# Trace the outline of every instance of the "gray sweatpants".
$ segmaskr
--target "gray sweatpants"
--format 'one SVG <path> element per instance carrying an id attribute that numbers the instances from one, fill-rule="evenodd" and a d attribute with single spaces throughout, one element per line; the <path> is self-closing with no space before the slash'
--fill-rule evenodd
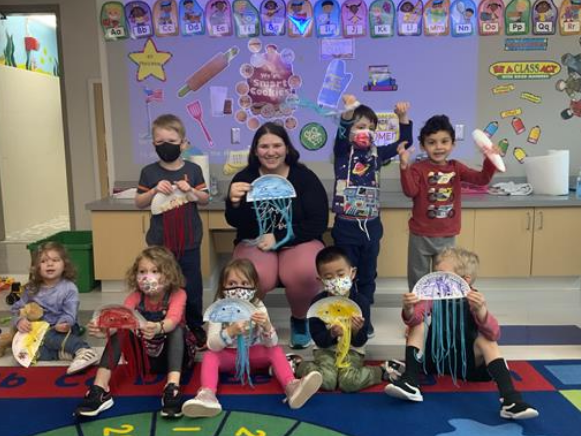
<path id="1" fill-rule="evenodd" d="M 447 237 L 429 237 L 416 235 L 410 232 L 408 248 L 408 268 L 407 266 L 409 292 L 411 292 L 419 279 L 432 271 L 433 265 L 432 265 L 436 255 L 445 248 L 451 246 L 455 246 L 455 236 Z"/>

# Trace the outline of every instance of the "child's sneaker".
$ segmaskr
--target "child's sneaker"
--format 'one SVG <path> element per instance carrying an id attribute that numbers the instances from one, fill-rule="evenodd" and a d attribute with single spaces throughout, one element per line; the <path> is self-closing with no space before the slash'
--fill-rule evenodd
<path id="1" fill-rule="evenodd" d="M 323 382 L 322 373 L 315 371 L 309 373 L 300 379 L 296 379 L 291 382 L 284 388 L 287 396 L 286 400 L 291 409 L 297 409 L 303 406 L 320 388 Z"/>
<path id="2" fill-rule="evenodd" d="M 99 359 L 96 351 L 92 348 L 82 348 L 77 351 L 74 358 L 72 362 L 67 369 L 66 374 L 68 375 L 76 373 L 86 368 L 95 364 Z"/>
<path id="3" fill-rule="evenodd" d="M 392 397 L 412 401 L 419 402 L 423 401 L 423 397 L 420 390 L 418 386 L 413 384 L 410 380 L 408 380 L 404 377 L 403 377 L 386 386 L 383 391 L 388 395 Z"/>
<path id="4" fill-rule="evenodd" d="M 371 339 L 375 337 L 375 333 L 374 326 L 370 323 L 368 328 L 367 337 L 369 339 Z"/>
<path id="5" fill-rule="evenodd" d="M 389 381 L 393 382 L 401 378 L 405 371 L 406 367 L 404 363 L 398 360 L 386 360 L 382 366 L 386 373 Z"/>
<path id="6" fill-rule="evenodd" d="M 112 407 L 114 403 L 110 392 L 105 392 L 104 389 L 96 385 L 92 385 L 89 389 L 84 398 L 75 411 L 75 416 L 87 416 L 92 417 Z"/>
<path id="7" fill-rule="evenodd" d="M 216 416 L 222 412 L 222 408 L 215 395 L 210 389 L 201 388 L 198 392 L 195 398 L 186 401 L 181 408 L 184 415 L 191 418 L 208 417 Z"/>
<path id="8" fill-rule="evenodd" d="M 310 346 L 312 342 L 308 326 L 308 319 L 299 319 L 291 316 L 291 328 L 290 347 L 294 349 L 302 349 L 306 348 Z"/>
<path id="9" fill-rule="evenodd" d="M 298 367 L 302 362 L 303 361 L 303 357 L 297 354 L 288 353 L 290 354 L 286 354 L 286 359 L 289 363 L 290 366 L 293 373 L 293 374 L 297 372 L 296 371 Z M 268 372 L 269 376 L 273 377 L 274 375 L 274 370 L 272 366 L 269 366 Z"/>
<path id="10" fill-rule="evenodd" d="M 162 400 L 162 405 L 161 416 L 164 417 L 177 418 L 182 416 L 182 407 L 181 403 L 182 397 L 178 386 L 173 383 L 169 383 L 164 389 Z"/>
<path id="11" fill-rule="evenodd" d="M 535 408 L 523 401 L 516 401 L 508 403 L 503 401 L 503 403 L 500 411 L 500 415 L 502 418 L 519 420 L 535 418 L 539 416 L 539 412 Z"/>

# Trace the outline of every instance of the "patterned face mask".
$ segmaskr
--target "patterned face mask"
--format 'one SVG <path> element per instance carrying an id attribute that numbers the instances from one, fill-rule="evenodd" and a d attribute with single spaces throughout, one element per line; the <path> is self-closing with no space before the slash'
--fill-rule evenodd
<path id="1" fill-rule="evenodd" d="M 350 295 L 349 294 L 353 284 L 352 280 L 350 276 L 343 277 L 339 277 L 331 279 L 323 279 L 322 282 L 326 291 L 333 295 L 346 297 Z"/>
<path id="2" fill-rule="evenodd" d="M 160 278 L 160 274 L 138 274 L 137 279 L 138 284 L 139 288 L 144 294 L 149 295 L 153 295 L 162 292 L 166 287 L 162 284 Z"/>
<path id="3" fill-rule="evenodd" d="M 256 293 L 256 289 L 251 287 L 230 287 L 232 288 L 227 288 L 223 290 L 223 294 L 225 298 L 232 298 L 241 299 L 247 301 L 251 301 L 254 297 Z"/>
<path id="4" fill-rule="evenodd" d="M 375 140 L 375 132 L 371 130 L 367 129 L 363 129 L 357 131 L 354 135 L 352 141 L 357 147 L 362 148 L 369 148 Z"/>

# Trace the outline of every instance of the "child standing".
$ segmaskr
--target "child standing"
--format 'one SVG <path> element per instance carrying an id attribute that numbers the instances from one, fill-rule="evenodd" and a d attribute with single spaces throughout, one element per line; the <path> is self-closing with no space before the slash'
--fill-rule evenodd
<path id="1" fill-rule="evenodd" d="M 250 320 L 252 324 L 249 353 L 250 366 L 253 370 L 272 366 L 276 378 L 284 389 L 289 406 L 293 409 L 300 408 L 321 387 L 322 379 L 321 373 L 313 372 L 300 380 L 295 378 L 283 350 L 278 344 L 278 336 L 268 316 L 267 308 L 256 294 L 258 287 L 258 274 L 253 264 L 247 259 L 235 259 L 225 266 L 221 274 L 216 299 L 229 298 L 239 298 L 250 302 L 257 308 Z M 195 398 L 184 402 L 183 413 L 189 417 L 206 417 L 218 415 L 222 408 L 216 397 L 218 385 L 218 376 L 220 372 L 230 372 L 235 369 L 237 356 L 236 337 L 249 333 L 248 321 L 226 324 L 210 322 L 208 332 L 208 348 L 203 357 L 201 373 L 201 386 Z"/>
<path id="2" fill-rule="evenodd" d="M 411 165 L 410 160 L 410 152 L 399 146 L 401 183 L 404 194 L 413 199 L 412 216 L 409 221 L 408 270 L 408 284 L 410 293 L 418 280 L 431 271 L 433 258 L 443 249 L 455 244 L 455 236 L 460 233 L 461 223 L 461 182 L 465 181 L 477 185 L 487 185 L 495 173 L 495 167 L 489 159 L 485 158 L 482 171 L 473 170 L 457 160 L 447 160 L 455 145 L 455 131 L 446 115 L 437 115 L 430 118 L 421 129 L 419 138 L 421 147 L 427 154 L 428 158 Z"/>
<path id="3" fill-rule="evenodd" d="M 195 163 L 183 160 L 180 155 L 187 147 L 185 127 L 179 118 L 171 114 L 158 116 L 152 125 L 153 146 L 160 160 L 143 168 L 141 172 L 135 203 L 138 208 L 148 208 L 157 192 L 170 196 L 174 190 L 173 185 L 182 192 L 190 194 L 195 200 L 183 205 L 183 220 L 177 220 L 184 228 L 164 228 L 164 214 L 152 215 L 146 239 L 148 245 L 164 245 L 174 253 L 185 277 L 187 298 L 186 313 L 187 325 L 195 336 L 198 344 L 202 346 L 207 342 L 202 319 L 203 290 L 200 260 L 200 246 L 203 234 L 201 221 L 196 204 L 208 204 L 209 197 L 201 168 Z M 176 247 L 176 238 L 182 239 Z"/>
<path id="4" fill-rule="evenodd" d="M 467 314 L 465 322 L 464 338 L 456 338 L 457 343 L 464 339 L 466 346 L 466 363 L 467 367 L 466 378 L 470 381 L 487 381 L 494 380 L 498 387 L 502 402 L 500 416 L 509 419 L 525 419 L 537 417 L 539 412 L 524 401 L 521 395 L 514 387 L 506 361 L 502 358 L 497 341 L 500 336 L 500 328 L 497 321 L 487 308 L 484 296 L 472 287 L 477 274 L 479 260 L 476 254 L 461 248 L 446 247 L 436 258 L 435 267 L 436 271 L 452 272 L 462 277 L 472 288 L 464 299 L 454 300 L 465 306 L 463 313 Z M 409 332 L 406 343 L 406 368 L 401 378 L 386 386 L 385 393 L 391 396 L 412 401 L 424 401 L 419 386 L 419 374 L 425 359 L 424 367 L 429 375 L 437 373 L 437 368 L 432 356 L 431 347 L 433 333 L 431 326 L 427 327 L 423 320 L 432 313 L 433 301 L 421 300 L 413 293 L 405 293 L 403 297 L 402 317 L 405 324 L 409 326 Z M 438 335 L 446 338 L 451 327 L 448 323 Z M 454 367 L 461 368 L 462 362 L 458 361 Z M 444 365 L 445 370 L 449 371 L 449 365 Z"/>
<path id="5" fill-rule="evenodd" d="M 77 321 L 79 302 L 78 290 L 74 282 L 76 271 L 64 247 L 59 242 L 46 242 L 38 247 L 34 253 L 30 270 L 30 279 L 20 299 L 11 308 L 13 326 L 21 333 L 31 332 L 32 324 L 25 318 L 20 316 L 20 309 L 30 302 L 35 302 L 43 308 L 42 320 L 47 322 L 51 326 L 44 336 L 43 341 L 37 355 L 37 361 L 73 360 L 67 370 L 67 374 L 72 374 L 80 371 L 94 364 L 98 359 L 97 352 L 86 343 L 79 335 L 79 328 Z"/>
<path id="6" fill-rule="evenodd" d="M 144 346 L 151 370 L 155 373 L 167 372 L 167 382 L 163 391 L 161 415 L 165 417 L 181 417 L 181 395 L 179 390 L 185 343 L 183 327 L 184 323 L 184 310 L 186 303 L 186 293 L 182 288 L 185 280 L 172 253 L 164 247 L 155 246 L 145 249 L 137 258 L 127 274 L 127 286 L 132 291 L 125 300 L 124 306 L 137 311 L 147 320 L 146 324 L 137 332 L 129 332 L 133 336 L 138 335 L 144 339 Z M 95 416 L 114 405 L 109 385 L 113 370 L 117 367 L 122 351 L 118 333 L 112 332 L 101 359 L 94 383 L 89 389 L 80 405 L 76 408 L 76 415 L 87 416 Z M 104 333 L 92 319 L 88 326 L 89 332 L 97 337 Z"/>
<path id="7" fill-rule="evenodd" d="M 335 245 L 343 249 L 347 254 L 353 267 L 357 268 L 357 281 L 359 293 L 366 297 L 370 304 L 374 303 L 375 283 L 377 272 L 377 260 L 380 248 L 380 241 L 383 235 L 383 228 L 379 215 L 379 188 L 381 167 L 389 163 L 398 153 L 398 146 L 410 147 L 412 143 L 412 123 L 408 117 L 409 103 L 400 102 L 395 105 L 395 112 L 398 116 L 400 125 L 400 137 L 398 141 L 386 146 L 376 147 L 374 141 L 378 118 L 374 111 L 367 106 L 359 104 L 354 96 L 345 94 L 344 99 L 346 110 L 342 116 L 334 147 L 334 161 L 335 183 L 332 208 L 336 215 L 332 232 Z M 368 333 L 371 338 L 374 334 L 374 329 L 369 319 Z"/>
<path id="8" fill-rule="evenodd" d="M 336 364 L 337 345 L 340 337 L 345 333 L 340 325 L 326 325 L 320 318 L 309 318 L 309 329 L 317 347 L 314 351 L 314 362 L 302 362 L 297 369 L 297 375 L 306 376 L 314 371 L 320 371 L 323 377 L 322 389 L 327 390 L 334 390 L 338 387 L 343 392 L 355 392 L 380 383 L 387 378 L 385 370 L 379 366 L 365 366 L 364 361 L 365 355 L 364 346 L 368 339 L 370 305 L 366 298 L 357 291 L 354 281 L 356 274 L 356 268 L 352 266 L 346 253 L 341 248 L 331 246 L 325 248 L 318 253 L 316 263 L 319 279 L 323 284 L 324 290 L 313 299 L 312 304 L 324 298 L 332 296 L 340 296 L 349 298 L 361 308 L 362 316 L 352 316 L 351 321 L 351 339 L 350 348 L 344 361 L 349 366 L 339 369 Z"/>

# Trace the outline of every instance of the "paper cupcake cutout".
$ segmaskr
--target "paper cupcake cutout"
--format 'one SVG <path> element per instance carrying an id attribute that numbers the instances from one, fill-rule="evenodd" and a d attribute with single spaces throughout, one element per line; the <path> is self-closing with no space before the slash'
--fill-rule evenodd
<path id="1" fill-rule="evenodd" d="M 308 37 L 312 35 L 313 25 L 314 21 L 313 14 L 313 8 L 309 0 L 289 0 L 287 4 L 287 19 L 288 35 L 291 37 Z"/>
<path id="2" fill-rule="evenodd" d="M 532 32 L 536 35 L 553 35 L 556 33 L 558 13 L 558 10 L 552 0 L 536 0 L 533 5 L 532 10 Z"/>
<path id="3" fill-rule="evenodd" d="M 512 0 L 506 7 L 505 11 L 506 35 L 514 36 L 530 34 L 530 14 L 531 6 L 529 0 Z"/>
<path id="4" fill-rule="evenodd" d="M 502 0 L 483 0 L 478 7 L 478 17 L 479 33 L 484 36 L 489 35 L 498 35 L 502 33 L 502 29 L 504 26 L 504 4 Z"/>
<path id="5" fill-rule="evenodd" d="M 128 24 L 130 37 L 134 39 L 153 36 L 154 32 L 152 14 L 149 5 L 143 1 L 131 1 L 125 5 L 125 12 Z"/>
<path id="6" fill-rule="evenodd" d="M 125 39 L 129 36 L 127 30 L 123 4 L 119 2 L 106 2 L 101 9 L 101 26 L 103 30 L 105 39 L 107 41 L 111 41 Z"/>
<path id="7" fill-rule="evenodd" d="M 260 31 L 259 15 L 258 11 L 249 0 L 235 0 L 232 5 L 233 9 L 235 33 L 237 37 L 246 38 L 255 37 L 259 35 Z"/>
<path id="8" fill-rule="evenodd" d="M 369 12 L 369 24 L 371 37 L 376 38 L 393 36 L 395 32 L 395 8 L 394 3 L 390 0 L 376 0 L 370 5 Z"/>
<path id="9" fill-rule="evenodd" d="M 153 19 L 156 36 L 161 37 L 178 35 L 179 31 L 178 18 L 178 9 L 175 0 L 158 0 L 153 7 Z"/>
<path id="10" fill-rule="evenodd" d="M 368 16 L 367 6 L 364 0 L 345 0 L 341 7 L 341 12 L 343 35 L 346 37 L 361 37 L 367 35 L 367 25 L 368 21 L 367 14 Z"/>
<path id="11" fill-rule="evenodd" d="M 340 13 L 341 9 L 339 3 L 335 0 L 319 0 L 315 5 L 316 29 L 317 37 L 334 37 L 339 36 L 341 31 L 340 24 Z"/>
<path id="12" fill-rule="evenodd" d="M 421 0 L 402 0 L 398 7 L 398 15 L 397 19 L 398 27 L 398 34 L 401 36 L 416 36 L 421 35 L 422 29 L 422 25 L 423 5 Z"/>
<path id="13" fill-rule="evenodd" d="M 208 32 L 211 37 L 216 37 L 229 36 L 233 34 L 232 24 L 232 20 L 230 4 L 228 0 L 211 0 L 206 4 L 205 11 L 205 16 Z"/>
<path id="14" fill-rule="evenodd" d="M 204 14 L 203 9 L 196 0 L 182 0 L 180 3 L 180 7 L 179 11 L 181 34 L 185 36 L 198 35 L 202 35 L 205 33 L 204 18 Z"/>
<path id="15" fill-rule="evenodd" d="M 452 3 L 450 10 L 451 30 L 452 36 L 457 37 L 472 36 L 476 31 L 477 26 L 476 19 L 476 4 L 471 0 L 457 0 Z"/>
<path id="16" fill-rule="evenodd" d="M 260 9 L 260 13 L 262 25 L 262 34 L 265 36 L 279 36 L 285 34 L 286 8 L 285 4 L 283 0 L 263 0 Z"/>
<path id="17" fill-rule="evenodd" d="M 425 6 L 423 16 L 424 34 L 427 36 L 444 36 L 449 34 L 449 9 L 450 5 L 449 0 L 429 0 Z"/>

